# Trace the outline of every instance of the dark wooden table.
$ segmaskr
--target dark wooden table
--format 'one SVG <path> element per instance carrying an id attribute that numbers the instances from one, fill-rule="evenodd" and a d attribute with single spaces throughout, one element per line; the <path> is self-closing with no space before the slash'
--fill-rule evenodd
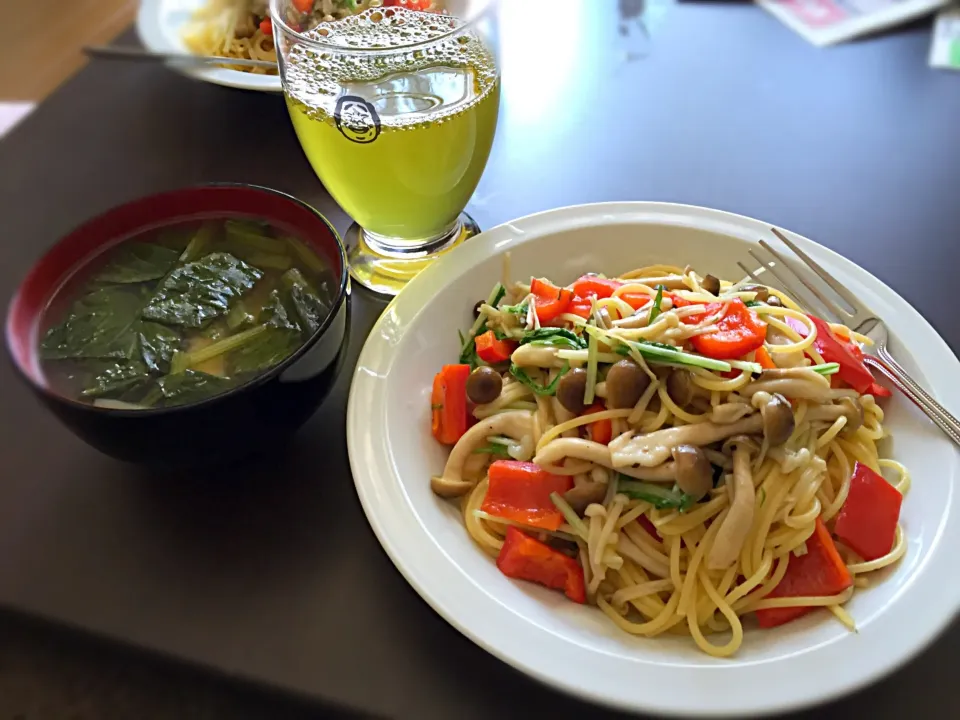
<path id="1" fill-rule="evenodd" d="M 960 78 L 926 68 L 930 24 L 830 50 L 815 50 L 754 6 L 683 4 L 670 11 L 645 58 L 635 60 L 634 34 L 623 35 L 614 0 L 581 0 L 546 15 L 541 3 L 511 2 L 503 32 L 504 87 L 502 121 L 491 161 L 470 209 L 484 226 L 550 207 L 603 200 L 660 199 L 719 207 L 784 225 L 843 253 L 893 286 L 927 316 L 956 350 L 960 339 L 955 302 L 960 173 Z M 410 589 L 379 547 L 357 502 L 347 465 L 343 424 L 349 371 L 286 456 L 212 477 L 156 474 L 109 460 L 84 446 L 43 411 L 5 364 L 1 365 L 0 606 L 111 638 L 236 678 L 380 715 L 413 718 L 601 715 L 600 711 L 538 686 L 473 646 L 447 625 Z M 7 295 L 35 259 L 59 236 L 88 216 L 142 194 L 203 181 L 250 181 L 288 191 L 321 208 L 341 230 L 348 220 L 327 196 L 299 151 L 281 99 L 196 84 L 160 67 L 95 63 L 60 90 L 0 146 L 0 290 Z M 955 716 L 960 710 L 960 691 L 951 671 L 960 661 L 960 628 L 955 627 L 898 675 L 816 716 Z M 383 303 L 357 291 L 349 353 L 352 364 Z"/>

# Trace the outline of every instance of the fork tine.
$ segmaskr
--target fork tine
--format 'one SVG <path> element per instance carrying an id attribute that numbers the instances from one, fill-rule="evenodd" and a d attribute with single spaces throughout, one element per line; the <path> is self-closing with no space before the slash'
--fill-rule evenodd
<path id="1" fill-rule="evenodd" d="M 742 263 L 738 261 L 737 264 L 740 268 L 749 278 L 758 283 L 763 284 L 763 281 L 752 271 L 746 266 Z M 760 264 L 763 265 L 763 263 Z"/>
<path id="2" fill-rule="evenodd" d="M 856 296 L 839 282 L 827 271 L 776 228 L 771 228 L 772 233 L 786 245 L 809 267 L 816 272 L 823 281 L 847 303 L 849 307 L 853 309 L 855 313 L 866 311 L 866 309 Z"/>
<path id="3" fill-rule="evenodd" d="M 794 272 L 781 254 L 773 248 L 765 241 L 761 239 L 759 242 L 761 246 L 775 258 L 780 264 L 786 268 L 821 302 L 822 306 L 830 311 L 833 315 L 839 319 L 846 317 L 851 317 L 851 313 L 824 295 L 819 289 L 800 274 Z"/>
<path id="4" fill-rule="evenodd" d="M 762 285 L 769 285 L 773 279 L 782 286 L 790 295 L 795 295 L 797 291 L 788 284 L 785 279 L 780 276 L 770 262 L 766 261 L 751 249 L 748 249 L 748 253 L 760 267 L 757 271 L 752 271 L 742 263 L 738 261 L 737 264 L 747 275 L 753 281 Z M 764 273 L 769 273 L 773 278 L 765 278 L 760 276 Z"/>
<path id="5" fill-rule="evenodd" d="M 826 317 L 831 314 L 829 310 L 818 303 L 816 299 L 798 291 L 796 284 L 793 284 L 777 271 L 773 262 L 760 256 L 757 252 L 752 249 L 748 249 L 748 253 L 766 272 L 770 273 L 783 290 L 798 300 L 802 300 L 809 305 L 811 300 L 817 304 L 817 312 Z M 766 284 L 770 284 L 769 281 L 760 281 Z"/>
<path id="6" fill-rule="evenodd" d="M 762 267 L 764 272 L 770 273 L 773 277 L 789 294 L 793 295 L 797 294 L 795 287 L 791 285 L 789 281 L 779 273 L 774 264 L 763 258 L 752 249 L 748 249 L 748 254 Z M 755 273 L 750 273 L 750 276 L 764 284 L 770 284 L 760 279 Z"/>

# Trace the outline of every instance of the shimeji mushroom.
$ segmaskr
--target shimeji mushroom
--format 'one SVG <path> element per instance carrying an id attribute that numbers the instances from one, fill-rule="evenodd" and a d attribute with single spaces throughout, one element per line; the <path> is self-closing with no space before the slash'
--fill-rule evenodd
<path id="1" fill-rule="evenodd" d="M 734 422 L 725 424 L 706 422 L 668 428 L 641 435 L 626 433 L 610 442 L 611 457 L 614 467 L 640 466 L 655 467 L 666 461 L 677 446 L 684 445 L 702 447 L 736 435 L 748 435 L 762 433 L 771 446 L 780 445 L 788 439 L 794 428 L 794 418 L 788 401 L 780 395 L 761 396 L 760 414 L 755 414 Z"/>
<path id="2" fill-rule="evenodd" d="M 531 344 L 525 344 L 514 350 L 511 356 L 511 362 L 516 365 L 522 367 L 533 367 L 552 368 L 557 360 L 557 348 L 545 346 L 539 346 Z"/>
<path id="3" fill-rule="evenodd" d="M 738 557 L 749 534 L 753 521 L 755 506 L 755 491 L 753 483 L 750 459 L 750 452 L 755 447 L 749 438 L 739 436 L 732 439 L 733 455 L 733 499 L 707 556 L 707 568 L 716 570 L 728 568 Z"/>
<path id="4" fill-rule="evenodd" d="M 712 469 L 704 453 L 698 448 L 686 448 L 680 451 L 684 458 L 678 457 L 677 453 L 673 453 L 674 460 L 664 462 L 656 466 L 615 466 L 608 446 L 581 438 L 558 438 L 547 444 L 534 458 L 534 462 L 540 465 L 553 465 L 566 458 L 579 459 L 612 469 L 631 478 L 652 482 L 678 482 L 682 480 L 691 487 L 698 482 L 702 483 L 704 473 L 712 483 Z"/>
<path id="5" fill-rule="evenodd" d="M 845 397 L 857 397 L 856 390 L 831 389 L 829 379 L 818 373 L 803 366 L 794 368 L 772 369 L 764 370 L 759 379 L 752 382 L 739 391 L 744 397 L 751 397 L 760 391 L 770 394 L 779 394 L 790 398 L 811 400 L 821 403 L 829 403 L 833 400 Z"/>
<path id="6" fill-rule="evenodd" d="M 456 444 L 449 455 L 442 476 L 431 478 L 431 487 L 436 494 L 445 497 L 459 497 L 472 490 L 476 483 L 464 479 L 464 465 L 473 453 L 485 445 L 489 436 L 498 435 L 513 438 L 519 442 L 526 436 L 533 436 L 533 414 L 528 411 L 512 411 L 492 416 L 479 422 L 467 431 Z"/>

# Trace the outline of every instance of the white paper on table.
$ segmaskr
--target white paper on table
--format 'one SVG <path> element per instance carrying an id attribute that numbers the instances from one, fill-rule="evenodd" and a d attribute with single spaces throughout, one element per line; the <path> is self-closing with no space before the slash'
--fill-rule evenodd
<path id="1" fill-rule="evenodd" d="M 935 23 L 929 59 L 930 67 L 956 70 L 960 70 L 960 6 L 954 5 L 943 10 L 938 15 Z"/>
<path id="2" fill-rule="evenodd" d="M 35 104 L 30 102 L 0 102 L 0 139 L 6 134 L 35 108 Z"/>
<path id="3" fill-rule="evenodd" d="M 827 46 L 900 24 L 934 11 L 947 5 L 950 0 L 756 0 L 757 4 L 764 8 L 815 46 Z"/>

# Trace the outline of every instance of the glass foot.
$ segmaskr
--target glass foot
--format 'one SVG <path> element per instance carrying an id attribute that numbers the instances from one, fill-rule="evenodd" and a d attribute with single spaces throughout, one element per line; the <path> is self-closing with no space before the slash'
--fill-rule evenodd
<path id="1" fill-rule="evenodd" d="M 424 250 L 412 250 L 408 253 L 382 253 L 376 249 L 377 242 L 369 242 L 363 229 L 354 223 L 347 232 L 344 239 L 351 276 L 362 285 L 375 292 L 392 296 L 398 294 L 409 281 L 441 256 L 480 232 L 478 225 L 467 213 L 461 213 L 457 228 L 449 237 L 438 244 L 433 243 Z"/>

